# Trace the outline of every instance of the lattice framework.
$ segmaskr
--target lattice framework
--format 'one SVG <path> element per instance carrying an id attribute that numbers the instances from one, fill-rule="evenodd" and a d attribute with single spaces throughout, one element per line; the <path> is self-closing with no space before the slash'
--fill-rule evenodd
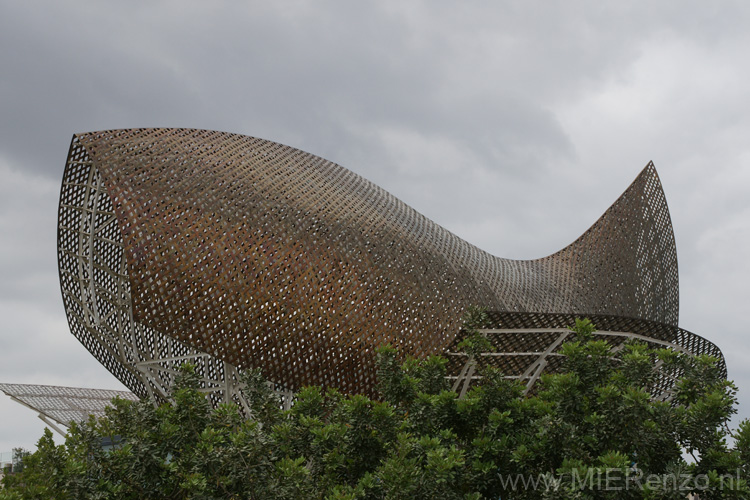
<path id="1" fill-rule="evenodd" d="M 464 396 L 473 382 L 480 380 L 479 367 L 483 365 L 491 365 L 501 370 L 505 378 L 517 380 L 525 386 L 525 394 L 533 390 L 542 373 L 560 371 L 563 361 L 562 347 L 564 343 L 575 339 L 575 335 L 569 327 L 577 318 L 573 315 L 546 313 L 505 313 L 491 312 L 490 317 L 492 326 L 478 331 L 489 340 L 493 348 L 475 359 L 457 349 L 461 339 L 460 335 L 445 354 L 448 358 L 448 378 L 452 383 L 453 390 Z M 633 340 L 642 342 L 655 349 L 664 348 L 691 355 L 708 354 L 718 359 L 722 376 L 727 377 L 726 366 L 721 352 L 714 344 L 699 336 L 675 326 L 638 319 L 593 314 L 590 318 L 597 328 L 593 335 L 594 340 L 605 340 L 610 346 L 613 354 L 624 348 L 626 341 Z M 657 380 L 650 389 L 654 400 L 671 401 L 674 383 L 681 377 L 681 372 L 669 372 L 659 362 L 653 367 L 657 372 Z"/>

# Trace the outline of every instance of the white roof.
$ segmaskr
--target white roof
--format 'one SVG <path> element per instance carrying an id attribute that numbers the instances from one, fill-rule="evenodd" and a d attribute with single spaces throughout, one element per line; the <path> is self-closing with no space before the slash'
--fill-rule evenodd
<path id="1" fill-rule="evenodd" d="M 123 399 L 137 401 L 138 397 L 128 391 L 124 391 L 37 385 L 0 383 L 0 390 L 17 402 L 62 425 L 67 426 L 73 421 L 79 422 L 87 420 L 90 414 L 99 417 L 104 415 L 104 410 L 113 398 L 118 397 Z"/>

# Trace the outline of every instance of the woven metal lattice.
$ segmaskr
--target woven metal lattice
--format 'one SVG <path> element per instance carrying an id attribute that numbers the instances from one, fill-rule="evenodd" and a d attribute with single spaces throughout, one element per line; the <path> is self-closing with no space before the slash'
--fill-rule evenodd
<path id="1" fill-rule="evenodd" d="M 217 401 L 237 393 L 235 371 L 257 366 L 281 388 L 292 389 L 311 384 L 337 387 L 347 392 L 371 392 L 375 382 L 374 348 L 388 342 L 417 357 L 447 351 L 459 334 L 463 312 L 471 304 L 502 312 L 534 312 L 631 317 L 676 326 L 678 318 L 678 283 L 675 245 L 667 206 L 655 168 L 650 163 L 617 201 L 583 236 L 561 251 L 546 258 L 524 261 L 497 258 L 463 241 L 369 181 L 336 164 L 288 146 L 235 134 L 189 129 L 135 129 L 78 134 L 73 137 L 61 190 L 58 246 L 62 291 L 72 333 L 111 371 L 139 396 L 155 395 L 170 384 L 177 364 L 187 359 L 195 361 Z"/>

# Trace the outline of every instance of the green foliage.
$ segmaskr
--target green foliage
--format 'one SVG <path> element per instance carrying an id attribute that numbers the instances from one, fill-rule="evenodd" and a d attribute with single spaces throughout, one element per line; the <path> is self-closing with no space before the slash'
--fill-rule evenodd
<path id="1" fill-rule="evenodd" d="M 4 478 L 0 499 L 65 498 L 88 499 L 193 498 L 308 499 L 555 499 L 685 498 L 688 492 L 667 479 L 674 477 L 706 498 L 749 498 L 750 422 L 744 421 L 736 432 L 734 448 L 727 445 L 727 422 L 735 410 L 736 388 L 721 378 L 714 359 L 652 350 L 642 343 L 630 342 L 614 353 L 607 343 L 593 340 L 594 325 L 582 319 L 573 326 L 574 335 L 560 348 L 565 357 L 561 373 L 544 375 L 535 395 L 523 396 L 523 386 L 488 368 L 462 399 L 448 388 L 444 358 L 400 359 L 397 350 L 387 346 L 377 351 L 380 400 L 313 387 L 301 388 L 290 411 L 282 412 L 279 400 L 257 370 L 245 373 L 243 391 L 253 416 L 247 420 L 236 405 L 222 405 L 213 410 L 198 388 L 198 379 L 192 366 L 184 366 L 168 403 L 155 408 L 151 403 L 114 400 L 105 417 L 72 426 L 64 444 L 56 447 L 48 430 L 40 440 L 36 452 L 24 458 L 24 471 Z M 657 361 L 666 372 L 678 377 L 672 404 L 653 401 L 649 395 Z M 474 333 L 487 319 L 482 310 L 469 316 Z M 109 437 L 116 446 L 107 452 L 101 448 L 101 437 Z M 683 449 L 697 456 L 694 463 L 685 463 Z"/>
<path id="2" fill-rule="evenodd" d="M 465 312 L 463 320 L 463 329 L 465 332 L 465 337 L 457 346 L 459 350 L 466 353 L 473 358 L 483 352 L 492 351 L 492 345 L 488 339 L 478 331 L 488 326 L 490 321 L 486 308 L 471 306 Z"/>

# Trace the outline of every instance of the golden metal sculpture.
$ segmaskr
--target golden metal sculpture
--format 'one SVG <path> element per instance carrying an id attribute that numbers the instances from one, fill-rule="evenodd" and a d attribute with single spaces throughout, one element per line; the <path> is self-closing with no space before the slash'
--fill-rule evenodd
<path id="1" fill-rule="evenodd" d="M 497 258 L 458 238 L 377 186 L 337 164 L 281 144 L 235 134 L 189 129 L 135 129 L 76 134 L 71 145 L 61 191 L 58 238 L 60 279 L 72 333 L 119 379 L 140 396 L 164 397 L 178 365 L 188 359 L 197 364 L 213 401 L 239 400 L 238 370 L 259 366 L 267 378 L 286 391 L 313 384 L 337 387 L 347 392 L 371 392 L 375 383 L 374 348 L 387 342 L 416 357 L 448 352 L 458 339 L 464 309 L 473 304 L 502 314 L 550 313 L 625 318 L 673 329 L 669 342 L 679 346 L 677 260 L 670 218 L 656 170 L 650 163 L 624 193 L 584 235 L 563 250 L 545 258 L 523 261 Z M 710 342 L 705 342 L 689 352 L 719 352 Z"/>

